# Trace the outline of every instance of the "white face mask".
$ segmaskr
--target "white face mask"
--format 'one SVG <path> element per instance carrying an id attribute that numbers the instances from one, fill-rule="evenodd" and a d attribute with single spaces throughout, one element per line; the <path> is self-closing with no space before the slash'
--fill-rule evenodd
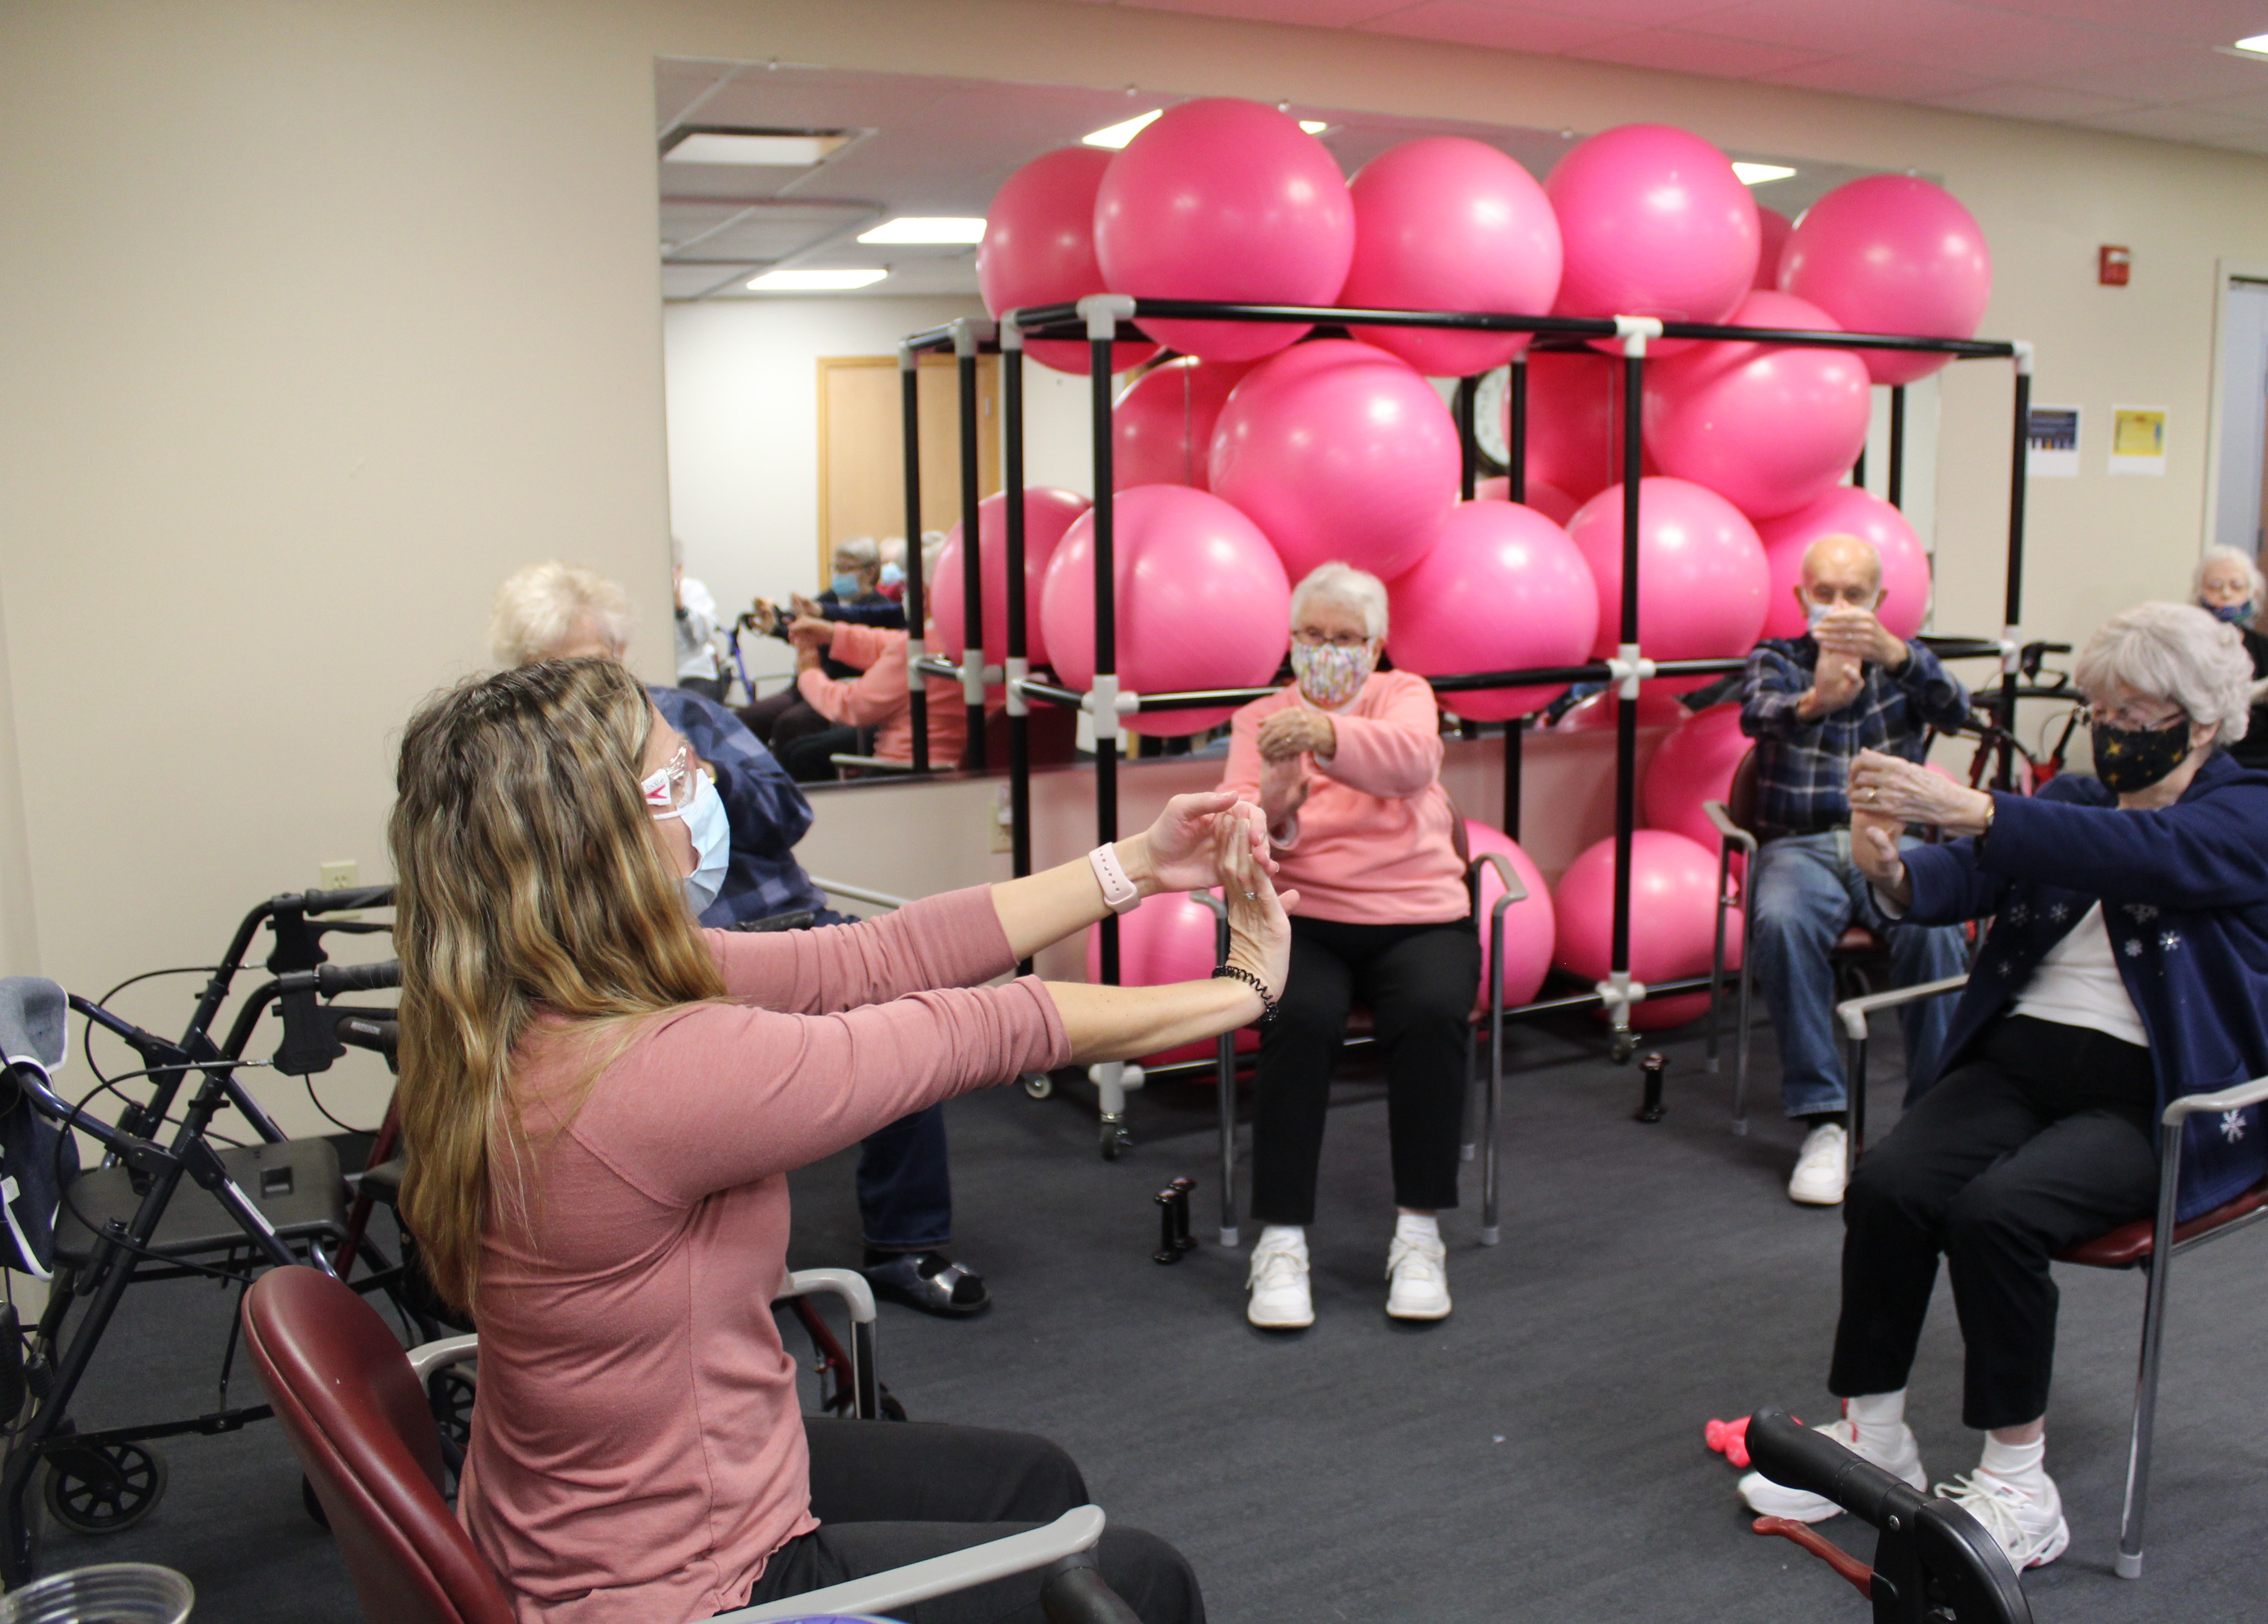
<path id="1" fill-rule="evenodd" d="M 691 798 L 685 807 L 657 816 L 682 818 L 696 850 L 696 869 L 683 881 L 688 904 L 696 917 L 716 900 L 729 865 L 730 831 L 725 810 L 714 783 L 704 771 L 692 774 L 696 781 Z"/>

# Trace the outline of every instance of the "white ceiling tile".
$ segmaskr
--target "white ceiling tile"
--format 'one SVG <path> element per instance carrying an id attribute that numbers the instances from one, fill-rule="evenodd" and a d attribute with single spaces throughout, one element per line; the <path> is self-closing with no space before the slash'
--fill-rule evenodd
<path id="1" fill-rule="evenodd" d="M 2146 109 L 2084 121 L 2090 127 L 2119 133 L 2214 145 L 2231 145 L 2268 135 L 2268 121 L 2245 118 L 2195 107 L 2152 107 Z"/>
<path id="2" fill-rule="evenodd" d="M 1896 101 L 1918 101 L 1984 87 L 1992 82 L 1989 77 L 1936 66 L 1887 62 L 1878 58 L 1848 56 L 1814 62 L 1761 76 L 1769 82 L 1854 96 Z"/>
<path id="3" fill-rule="evenodd" d="M 2073 21 L 2094 23 L 2159 39 L 2206 46 L 2225 43 L 2268 29 L 2268 10 L 2254 0 L 2161 0 L 2154 4 L 2138 0 L 1990 0 L 1997 9 Z"/>
<path id="4" fill-rule="evenodd" d="M 1947 0 L 1897 0 L 1894 5 L 1877 0 L 1741 0 L 1687 26 L 1699 32 L 1792 48 L 1804 48 L 1822 55 L 1863 55 L 1886 45 L 1905 41 L 1928 32 L 1949 33 L 1964 26 L 1973 16 L 1972 8 Z"/>
<path id="5" fill-rule="evenodd" d="M 1915 17 L 1899 37 L 1885 40 L 1876 50 L 1889 59 L 1933 64 L 1953 61 L 1977 67 L 2005 79 L 2030 81 L 2051 74 L 2124 62 L 2153 52 L 2148 40 L 2136 34 L 2082 24 L 1964 4 L 1968 15 L 1955 26 L 1940 26 L 1927 17 Z M 1902 6 L 1890 8 L 1893 16 L 1904 20 L 1908 15 Z"/>
<path id="6" fill-rule="evenodd" d="M 1428 0 L 1366 26 L 1369 31 L 1494 48 L 1554 55 L 1628 33 L 1626 23 L 1484 4 L 1477 0 Z"/>
<path id="7" fill-rule="evenodd" d="M 2011 84 L 1932 99 L 1930 104 L 1956 111 L 2026 120 L 2062 122 L 2096 118 L 2136 108 L 2136 102 L 2039 85 Z"/>
<path id="8" fill-rule="evenodd" d="M 2251 61 L 2196 48 L 2175 52 L 2139 56 L 2110 64 L 2052 73 L 2029 72 L 2021 76 L 2026 81 L 2119 97 L 2141 102 L 2175 104 L 2268 91 L 2268 61 Z M 2268 6 L 2263 6 L 2263 27 L 2268 27 Z"/>
<path id="9" fill-rule="evenodd" d="M 1348 27 L 1366 22 L 1407 5 L 1409 0 L 1138 0 L 1145 9 L 1200 14 L 1239 19 L 1325 28 Z"/>
<path id="10" fill-rule="evenodd" d="M 1653 29 L 1622 35 L 1598 44 L 1569 51 L 1566 55 L 1624 65 L 1714 77 L 1749 77 L 1820 60 L 1822 53 L 1804 48 L 1793 48 L 1727 39 L 1683 30 Z"/>

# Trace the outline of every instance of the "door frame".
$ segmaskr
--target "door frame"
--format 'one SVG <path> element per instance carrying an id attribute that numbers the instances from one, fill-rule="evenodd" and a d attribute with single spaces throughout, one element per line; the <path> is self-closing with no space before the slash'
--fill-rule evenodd
<path id="1" fill-rule="evenodd" d="M 817 552 L 817 578 L 823 583 L 830 577 L 832 568 L 831 520 L 829 480 L 830 458 L 828 393 L 829 371 L 836 369 L 887 368 L 895 372 L 902 367 L 895 354 L 879 356 L 823 356 L 814 358 L 814 401 L 817 422 L 817 458 L 814 474 L 817 488 L 817 533 L 814 543 Z M 997 397 L 999 386 L 997 357 L 980 357 L 979 489 L 983 492 L 987 474 L 998 478 L 997 453 L 992 467 L 985 467 L 981 456 L 985 437 L 984 402 Z M 958 361 L 954 355 L 924 354 L 917 362 L 920 370 L 947 373 L 957 389 Z M 915 567 L 920 547 L 919 534 L 907 537 L 908 568 Z M 983 393 L 988 380 L 993 392 L 990 398 Z"/>
<path id="2" fill-rule="evenodd" d="M 2215 544 L 2220 484 L 2224 416 L 2228 297 L 2232 282 L 2242 281 L 2268 285 L 2268 261 L 2220 257 L 2215 259 L 2212 303 L 2212 331 L 2207 408 L 2207 439 L 2201 531 L 2198 542 L 2200 558 L 2205 549 Z"/>

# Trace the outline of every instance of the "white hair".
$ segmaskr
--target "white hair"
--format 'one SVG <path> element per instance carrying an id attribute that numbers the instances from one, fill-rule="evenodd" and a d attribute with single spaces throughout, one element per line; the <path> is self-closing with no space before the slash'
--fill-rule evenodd
<path id="1" fill-rule="evenodd" d="M 2201 592 L 2206 570 L 2214 563 L 2233 562 L 2243 566 L 2248 580 L 2248 594 L 2257 605 L 2268 594 L 2268 582 L 2254 556 L 2242 549 L 2228 545 L 2217 545 L 2205 549 L 2193 574 L 2191 587 L 2193 596 Z"/>
<path id="2" fill-rule="evenodd" d="M 2095 633 L 2080 655 L 2074 670 L 2080 687 L 2092 696 L 2107 682 L 2115 681 L 2139 694 L 2168 700 L 2178 705 L 2194 724 L 2218 726 L 2215 743 L 2225 746 L 2243 739 L 2250 721 L 2252 667 L 2237 629 L 2194 605 L 2149 601 L 2111 618 Z"/>
<path id="3" fill-rule="evenodd" d="M 635 620 L 627 597 L 619 585 L 589 570 L 553 560 L 524 567 L 503 581 L 495 596 L 489 633 L 492 655 L 501 665 L 511 667 L 552 657 L 587 620 L 618 654 L 627 648 Z"/>
<path id="4" fill-rule="evenodd" d="M 907 546 L 904 537 L 892 536 L 882 539 L 879 545 L 879 556 L 883 563 L 896 563 L 902 569 L 907 555 Z"/>
<path id="5" fill-rule="evenodd" d="M 850 561 L 857 570 L 879 568 L 880 550 L 875 539 L 870 536 L 861 535 L 848 538 L 837 542 L 833 550 L 834 559 Z"/>
<path id="6" fill-rule="evenodd" d="M 1386 636 L 1388 619 L 1388 597 L 1384 584 L 1376 577 L 1342 562 L 1329 562 L 1317 567 L 1296 585 L 1291 596 L 1290 616 L 1295 628 L 1304 608 L 1311 600 L 1322 599 L 1361 613 L 1368 636 L 1374 641 Z"/>

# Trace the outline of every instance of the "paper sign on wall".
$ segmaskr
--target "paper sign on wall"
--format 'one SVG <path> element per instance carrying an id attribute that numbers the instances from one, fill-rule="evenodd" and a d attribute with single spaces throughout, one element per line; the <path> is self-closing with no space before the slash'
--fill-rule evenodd
<path id="1" fill-rule="evenodd" d="M 2076 477 L 2080 472 L 2079 446 L 2083 410 L 2078 406 L 2033 405 L 2029 409 L 2026 468 L 2029 477 Z"/>
<path id="2" fill-rule="evenodd" d="M 2111 475 L 2164 475 L 2167 408 L 2113 405 L 2113 426 L 2108 470 Z"/>

